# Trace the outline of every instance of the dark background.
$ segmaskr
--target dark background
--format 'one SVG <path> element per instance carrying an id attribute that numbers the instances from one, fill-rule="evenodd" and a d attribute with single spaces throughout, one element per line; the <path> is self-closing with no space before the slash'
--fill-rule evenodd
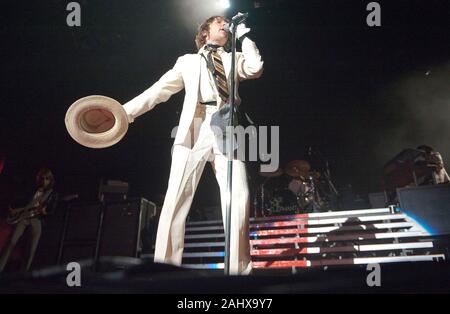
<path id="1" fill-rule="evenodd" d="M 368 27 L 366 23 L 368 1 L 333 0 L 277 1 L 259 1 L 260 7 L 254 8 L 254 1 L 234 1 L 228 13 L 206 5 L 216 1 L 181 0 L 81 1 L 82 27 L 67 27 L 66 21 L 68 1 L 42 1 L 8 1 L 1 5 L 1 76 L 0 155 L 6 156 L 5 167 L 1 176 L 2 200 L 15 198 L 25 185 L 32 184 L 36 170 L 42 166 L 49 166 L 56 175 L 58 189 L 64 193 L 79 193 L 84 198 L 95 198 L 100 178 L 130 182 L 131 194 L 159 202 L 166 189 L 170 165 L 172 139 L 169 133 L 178 122 L 184 92 L 179 93 L 135 121 L 122 141 L 110 148 L 96 150 L 83 147 L 72 140 L 65 129 L 64 118 L 66 110 L 78 98 L 94 94 L 111 96 L 123 104 L 149 87 L 166 71 L 172 67 L 179 55 L 195 52 L 194 40 L 195 28 L 209 16 L 224 13 L 230 17 L 238 11 L 250 12 L 247 25 L 253 29 L 249 36 L 256 42 L 264 59 L 265 72 L 259 80 L 244 82 L 239 89 L 244 105 L 260 125 L 280 125 L 280 167 L 294 159 L 309 159 L 319 171 L 324 165 L 318 157 L 319 152 L 328 161 L 335 184 L 341 189 L 351 184 L 356 195 L 381 190 L 382 166 L 404 148 L 427 144 L 432 146 L 442 153 L 446 162 L 450 162 L 449 132 L 450 102 L 450 38 L 449 34 L 450 2 L 445 0 L 380 1 L 382 27 Z M 196 197 L 196 204 L 206 205 L 218 204 L 218 190 L 211 168 L 207 166 Z M 251 185 L 256 183 L 256 162 L 250 165 Z M 311 145 L 315 153 L 309 157 L 306 152 Z"/>

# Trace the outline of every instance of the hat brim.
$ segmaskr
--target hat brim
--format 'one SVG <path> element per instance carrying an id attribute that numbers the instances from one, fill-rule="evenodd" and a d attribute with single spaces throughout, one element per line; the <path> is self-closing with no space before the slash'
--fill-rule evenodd
<path id="1" fill-rule="evenodd" d="M 121 140 L 125 135 L 128 129 L 128 122 L 127 115 L 121 104 L 115 100 L 106 96 L 96 95 L 92 95 L 80 99 L 74 102 L 69 108 L 66 113 L 65 120 L 66 127 L 69 134 L 75 141 L 84 146 L 91 148 L 103 148 L 112 146 Z M 94 116 L 94 118 L 86 119 L 90 116 Z"/>

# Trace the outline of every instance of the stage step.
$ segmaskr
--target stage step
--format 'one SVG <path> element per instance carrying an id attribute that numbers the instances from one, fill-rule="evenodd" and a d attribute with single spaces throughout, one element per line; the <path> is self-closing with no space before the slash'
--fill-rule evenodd
<path id="1" fill-rule="evenodd" d="M 352 223 L 352 219 L 356 219 L 360 222 L 367 222 L 399 220 L 405 219 L 407 215 L 401 214 L 396 214 L 392 215 L 363 216 L 356 217 L 316 219 L 295 219 L 283 221 L 278 221 L 263 223 L 251 223 L 250 226 L 251 229 L 268 229 L 276 227 L 301 226 L 327 225 L 348 223 Z M 218 230 L 223 230 L 222 222 L 218 222 L 211 226 L 197 227 L 187 227 L 185 232 L 215 231 Z"/>
<path id="2" fill-rule="evenodd" d="M 257 269 L 266 268 L 291 268 L 295 267 L 302 268 L 316 267 L 337 266 L 362 265 L 369 264 L 397 263 L 406 262 L 436 262 L 445 260 L 444 254 L 437 254 L 433 255 L 424 255 L 402 256 L 397 256 L 393 257 L 389 256 L 379 257 L 359 258 L 343 259 L 324 259 L 315 261 L 307 260 L 278 261 L 264 262 L 253 262 L 253 268 Z M 183 266 L 187 268 L 200 269 L 224 269 L 224 263 L 208 263 L 206 264 L 184 264 Z"/>
<path id="3" fill-rule="evenodd" d="M 320 267 L 367 264 L 374 263 L 392 263 L 426 261 L 439 261 L 447 259 L 444 251 L 434 245 L 432 237 L 420 224 L 405 213 L 395 211 L 391 208 L 380 208 L 376 209 L 353 210 L 265 217 L 251 219 L 249 235 L 253 267 L 259 269 L 289 268 Z M 185 248 L 183 256 L 183 266 L 190 268 L 203 269 L 223 269 L 224 247 L 224 240 L 223 221 L 210 221 L 188 222 L 186 226 L 185 241 Z"/>

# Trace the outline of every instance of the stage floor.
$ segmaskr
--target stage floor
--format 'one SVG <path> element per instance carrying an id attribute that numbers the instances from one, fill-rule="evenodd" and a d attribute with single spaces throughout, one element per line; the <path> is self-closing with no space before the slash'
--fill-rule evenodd
<path id="1" fill-rule="evenodd" d="M 428 262 L 383 264 L 380 269 L 379 286 L 369 286 L 371 270 L 367 270 L 365 266 L 359 266 L 331 268 L 327 270 L 311 268 L 299 270 L 295 275 L 291 274 L 282 269 L 257 269 L 249 276 L 225 276 L 221 270 L 196 270 L 159 264 L 148 262 L 122 269 L 116 265 L 102 265 L 97 272 L 93 272 L 90 266 L 81 267 L 81 287 L 69 287 L 66 282 L 68 272 L 61 268 L 48 268 L 43 271 L 27 274 L 27 277 L 19 275 L 3 275 L 0 282 L 0 293 L 126 293 L 171 294 L 219 294 L 223 295 L 246 294 L 261 294 L 346 293 L 450 293 L 450 262 Z"/>

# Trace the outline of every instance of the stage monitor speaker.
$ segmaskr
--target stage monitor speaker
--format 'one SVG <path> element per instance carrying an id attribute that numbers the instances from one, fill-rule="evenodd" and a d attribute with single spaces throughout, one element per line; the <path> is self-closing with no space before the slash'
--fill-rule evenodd
<path id="1" fill-rule="evenodd" d="M 450 234 L 450 184 L 445 184 L 443 185 L 433 185 L 414 187 L 403 188 L 397 189 L 401 209 L 425 228 L 430 234 L 435 235 Z"/>

